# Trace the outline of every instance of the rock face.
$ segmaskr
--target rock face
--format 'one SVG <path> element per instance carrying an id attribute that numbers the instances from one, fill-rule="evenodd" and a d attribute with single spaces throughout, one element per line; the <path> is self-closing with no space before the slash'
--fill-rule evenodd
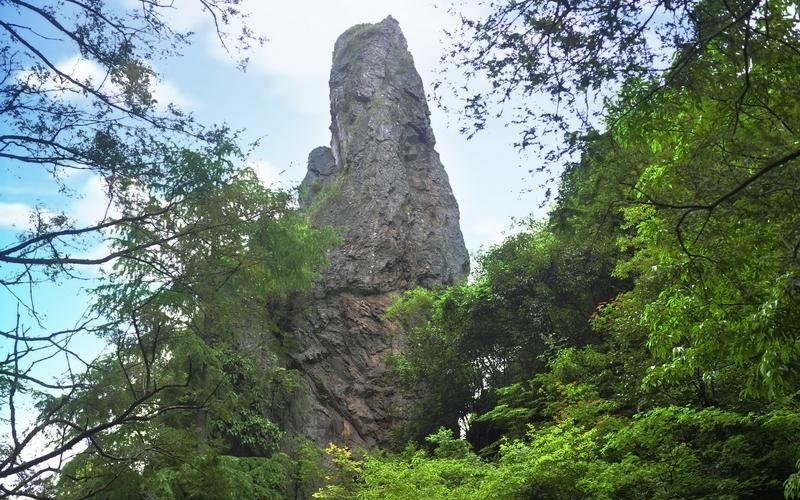
<path id="1" fill-rule="evenodd" d="M 301 186 L 301 206 L 308 211 L 314 224 L 341 227 L 342 243 L 329 254 L 330 263 L 296 325 L 296 348 L 292 357 L 295 367 L 305 374 L 308 397 L 296 402 L 297 410 L 288 426 L 323 445 L 330 441 L 368 448 L 384 442 L 390 429 L 403 420 L 407 401 L 387 376 L 386 357 L 404 349 L 404 335 L 382 315 L 397 293 L 414 287 L 452 284 L 467 276 L 469 261 L 460 230 L 458 208 L 437 153 L 422 83 L 397 22 L 390 17 L 379 23 L 358 25 L 341 34 L 335 45 L 330 83 L 332 147 L 318 147 L 309 154 L 308 173 Z"/>

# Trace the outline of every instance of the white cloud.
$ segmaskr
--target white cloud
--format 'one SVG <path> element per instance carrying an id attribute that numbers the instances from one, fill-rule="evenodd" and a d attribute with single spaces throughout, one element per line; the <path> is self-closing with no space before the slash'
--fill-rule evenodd
<path id="1" fill-rule="evenodd" d="M 77 225 L 82 226 L 95 224 L 108 217 L 117 217 L 121 214 L 118 209 L 109 203 L 104 184 L 101 178 L 97 176 L 91 176 L 78 188 L 76 196 L 65 210 L 66 214 L 75 220 Z M 0 228 L 6 228 L 20 230 L 32 228 L 32 221 L 36 214 L 36 209 L 26 203 L 16 202 L 0 202 Z M 55 214 L 48 210 L 41 210 L 40 213 L 45 219 Z"/>
<path id="2" fill-rule="evenodd" d="M 31 226 L 31 221 L 35 212 L 33 208 L 23 203 L 14 203 L 0 202 L 0 228 L 13 229 L 23 229 Z"/>
<path id="3" fill-rule="evenodd" d="M 72 57 L 56 66 L 63 72 L 80 81 L 87 81 L 97 88 L 103 88 L 108 92 L 121 95 L 122 91 L 118 85 L 111 83 L 110 78 L 102 67 L 93 61 L 77 57 Z M 170 81 L 157 79 L 151 83 L 150 91 L 152 96 L 157 102 L 160 109 L 166 109 L 167 105 L 171 103 L 184 109 L 196 106 L 196 101 L 180 90 L 176 84 Z"/>
<path id="4" fill-rule="evenodd" d="M 435 8 L 432 0 L 390 0 L 379 2 L 365 2 L 361 0 L 310 0 L 303 3 L 303 9 L 290 2 L 264 2 L 251 0 L 244 6 L 252 12 L 246 23 L 257 33 L 265 34 L 269 41 L 261 48 L 250 52 L 250 68 L 270 78 L 270 90 L 277 93 L 289 101 L 301 112 L 310 113 L 326 112 L 328 108 L 328 79 L 335 40 L 340 34 L 353 25 L 368 22 L 378 22 L 390 15 L 398 20 L 407 40 L 416 65 L 426 83 L 430 84 L 432 73 L 437 66 L 441 52 L 440 40 L 443 28 L 453 25 L 454 20 L 445 9 Z M 209 33 L 208 43 L 217 57 L 232 64 L 236 63 L 220 46 L 215 34 Z"/>
<path id="5" fill-rule="evenodd" d="M 254 171 L 256 175 L 263 185 L 267 187 L 275 187 L 287 181 L 287 179 L 281 177 L 285 170 L 280 169 L 267 160 L 254 160 L 247 162 L 246 166 Z"/>
<path id="6" fill-rule="evenodd" d="M 152 84 L 151 91 L 153 97 L 161 109 L 165 109 L 170 102 L 183 110 L 196 109 L 200 106 L 196 100 L 178 88 L 177 85 L 170 81 L 159 80 Z"/>
<path id="7" fill-rule="evenodd" d="M 464 232 L 470 235 L 474 241 L 480 241 L 486 249 L 492 246 L 500 243 L 508 237 L 521 232 L 521 227 L 510 222 L 507 217 L 499 216 L 478 216 L 472 218 L 471 224 L 464 228 Z"/>
<path id="8" fill-rule="evenodd" d="M 306 2 L 302 10 L 289 3 L 280 6 L 259 2 L 251 6 L 253 13 L 250 20 L 256 24 L 253 28 L 268 34 L 270 42 L 253 59 L 254 65 L 270 74 L 292 78 L 321 77 L 327 81 L 335 39 L 345 30 L 353 25 L 366 22 L 378 22 L 390 14 L 398 20 L 411 47 L 418 67 L 430 68 L 438 62 L 439 54 L 438 38 L 442 28 L 448 24 L 449 16 L 442 10 L 433 8 L 429 0 L 411 0 L 375 2 L 365 2 L 358 0 L 345 0 L 334 2 L 317 0 Z"/>
<path id="9" fill-rule="evenodd" d="M 26 82 L 33 87 L 49 93 L 57 98 L 66 100 L 79 98 L 81 90 L 67 79 L 51 74 L 48 79 L 27 69 L 17 74 L 17 80 Z M 57 70 L 71 78 L 82 83 L 88 83 L 95 88 L 108 79 L 100 66 L 93 62 L 74 55 L 55 64 Z"/>
<path id="10" fill-rule="evenodd" d="M 96 86 L 110 82 L 107 73 L 95 62 L 78 56 L 74 56 L 60 62 L 56 66 L 58 70 L 76 80 L 83 82 L 88 81 Z"/>
<path id="11" fill-rule="evenodd" d="M 86 251 L 81 257 L 88 259 L 100 259 L 104 258 L 112 253 L 109 241 L 105 240 Z M 116 258 L 95 266 L 91 266 L 87 268 L 88 274 L 95 276 L 100 276 L 104 273 L 109 274 L 113 271 L 113 267 L 117 260 Z"/>
<path id="12" fill-rule="evenodd" d="M 208 14 L 202 11 L 205 9 L 195 0 L 171 0 L 168 2 L 162 2 L 162 6 L 157 11 L 163 15 L 167 25 L 180 32 L 196 31 L 206 21 Z M 142 7 L 140 0 L 118 0 L 121 7 L 129 10 L 140 11 Z"/>
<path id="13" fill-rule="evenodd" d="M 68 214 L 74 218 L 79 225 L 88 225 L 95 224 L 108 217 L 117 217 L 120 215 L 113 205 L 109 204 L 109 200 L 106 192 L 106 188 L 102 179 L 97 176 L 91 176 L 80 189 L 79 195 L 68 210 Z"/>
<path id="14" fill-rule="evenodd" d="M 120 96 L 123 90 L 117 85 L 111 82 L 110 76 L 105 69 L 95 62 L 78 56 L 73 56 L 58 62 L 55 66 L 62 73 L 72 79 L 95 89 L 101 90 L 106 94 Z M 23 71 L 16 76 L 19 81 L 26 80 L 32 85 L 49 92 L 57 98 L 66 100 L 79 99 L 82 95 L 81 89 L 67 79 L 53 75 L 49 80 L 45 80 L 30 71 Z M 159 108 L 163 110 L 171 103 L 181 108 L 186 109 L 197 107 L 197 101 L 181 90 L 174 82 L 158 79 L 151 82 L 150 91 Z"/>

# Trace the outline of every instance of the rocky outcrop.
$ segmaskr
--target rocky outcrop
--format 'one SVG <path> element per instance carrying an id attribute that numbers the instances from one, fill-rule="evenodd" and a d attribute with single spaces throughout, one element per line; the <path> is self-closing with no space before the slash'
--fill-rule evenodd
<path id="1" fill-rule="evenodd" d="M 306 397 L 298 401 L 290 427 L 324 445 L 329 441 L 370 448 L 385 441 L 390 430 L 403 419 L 407 401 L 387 375 L 387 357 L 404 349 L 404 335 L 382 315 L 397 293 L 418 286 L 449 285 L 465 278 L 468 272 L 468 257 L 459 226 L 459 211 L 437 151 L 422 83 L 397 22 L 391 16 L 379 23 L 354 26 L 339 37 L 335 46 L 330 81 L 332 146 L 316 148 L 309 156 L 308 173 L 301 186 L 301 203 L 315 224 L 341 227 L 342 243 L 329 254 L 330 264 L 318 284 L 313 297 L 296 323 L 293 363 L 305 375 Z"/>

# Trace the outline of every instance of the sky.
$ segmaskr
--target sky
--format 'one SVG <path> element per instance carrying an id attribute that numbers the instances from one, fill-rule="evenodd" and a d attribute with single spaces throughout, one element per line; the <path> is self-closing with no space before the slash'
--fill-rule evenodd
<path id="1" fill-rule="evenodd" d="M 237 59 L 222 48 L 208 16 L 199 11 L 192 0 L 175 0 L 170 20 L 177 28 L 196 32 L 192 45 L 186 49 L 183 57 L 152 63 L 161 77 L 155 84 L 154 95 L 161 105 L 171 102 L 194 114 L 200 123 L 225 123 L 242 132 L 244 141 L 261 140 L 248 162 L 268 186 L 294 188 L 305 175 L 307 155 L 314 147 L 330 144 L 328 80 L 334 43 L 339 35 L 354 24 L 378 22 L 390 14 L 399 22 L 428 93 L 443 67 L 440 63 L 445 29 L 455 27 L 459 19 L 449 11 L 450 1 L 418 0 L 307 0 L 300 2 L 245 0 L 243 5 L 252 13 L 246 22 L 254 32 L 267 37 L 267 43 L 244 54 L 251 60 L 245 72 L 237 69 Z M 470 140 L 460 133 L 458 117 L 431 104 L 431 119 L 439 153 L 460 208 L 462 232 L 471 255 L 500 241 L 511 229 L 514 219 L 524 219 L 532 214 L 543 216 L 541 191 L 528 172 L 536 167 L 536 158 L 525 158 L 512 145 L 517 138 L 514 131 L 497 122 Z M 64 181 L 80 195 L 65 203 L 56 186 L 46 181 L 47 173 L 36 175 L 0 163 L 0 247 L 14 241 L 18 232 L 28 226 L 31 209 L 37 205 L 57 206 L 74 216 L 79 224 L 91 224 L 108 208 L 99 179 L 87 174 L 75 174 Z M 37 289 L 37 307 L 48 319 L 47 329 L 68 328 L 80 321 L 87 301 L 83 292 L 92 282 L 65 280 Z M 101 78 L 100 69 L 75 54 L 60 54 L 56 65 L 76 76 Z M 0 289 L 0 328 L 6 329 L 13 323 L 17 301 L 9 290 Z M 455 5 L 459 12 L 475 13 L 477 8 L 472 1 Z M 136 0 L 112 0 L 127 6 Z"/>

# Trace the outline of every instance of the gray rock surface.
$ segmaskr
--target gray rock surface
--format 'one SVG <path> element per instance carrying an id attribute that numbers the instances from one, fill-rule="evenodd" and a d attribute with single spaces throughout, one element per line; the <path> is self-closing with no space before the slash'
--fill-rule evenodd
<path id="1" fill-rule="evenodd" d="M 405 349 L 403 333 L 382 317 L 386 308 L 400 292 L 418 286 L 449 285 L 467 277 L 469 262 L 460 228 L 458 207 L 436 150 L 423 85 L 397 21 L 390 17 L 379 23 L 356 25 L 340 36 L 335 45 L 330 82 L 332 147 L 318 147 L 309 154 L 308 173 L 301 186 L 301 204 L 309 213 L 314 224 L 340 226 L 343 242 L 329 254 L 330 263 L 295 328 L 296 348 L 292 356 L 294 366 L 306 375 L 307 397 L 297 401 L 290 428 L 308 436 L 321 445 L 333 442 L 368 448 L 386 442 L 388 432 L 403 419 L 408 396 L 401 393 L 387 375 L 387 356 Z"/>
<path id="2" fill-rule="evenodd" d="M 308 161 L 308 171 L 301 185 L 299 201 L 301 208 L 305 210 L 309 209 L 314 199 L 325 186 L 334 178 L 337 171 L 335 159 L 330 148 L 326 146 L 321 146 L 316 148 L 309 154 Z"/>

